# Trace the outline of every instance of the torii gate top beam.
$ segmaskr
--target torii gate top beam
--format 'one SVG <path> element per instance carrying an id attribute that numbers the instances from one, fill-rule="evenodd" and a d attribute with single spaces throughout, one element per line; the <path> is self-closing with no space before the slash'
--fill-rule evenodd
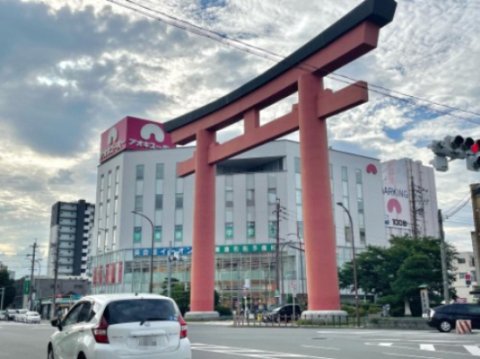
<path id="1" fill-rule="evenodd" d="M 283 60 L 262 74 L 230 93 L 200 108 L 164 123 L 165 130 L 171 133 L 175 144 L 186 144 L 194 140 L 197 129 L 220 129 L 240 120 L 250 104 L 241 104 L 239 101 L 256 90 L 272 82 L 287 72 L 298 72 L 303 71 L 297 67 L 309 59 L 307 66 L 313 66 L 324 75 L 333 71 L 351 61 L 353 57 L 358 57 L 375 47 L 376 43 L 369 46 L 360 46 L 344 51 L 344 56 L 340 56 L 335 59 L 312 62 L 312 57 L 334 43 L 338 39 L 363 23 L 373 24 L 378 29 L 392 21 L 397 3 L 393 0 L 366 0 L 350 12 L 306 44 Z M 296 91 L 296 83 L 297 75 L 294 80 L 289 78 L 280 91 L 269 96 L 262 101 L 257 101 L 255 106 L 263 108 L 291 94 Z M 200 121 L 204 124 L 190 125 L 203 119 L 207 120 L 209 115 L 221 110 L 226 113 L 221 123 L 209 123 L 213 121 Z M 226 107 L 235 107 L 225 111 Z M 181 129 L 186 127 L 190 128 L 186 131 Z"/>

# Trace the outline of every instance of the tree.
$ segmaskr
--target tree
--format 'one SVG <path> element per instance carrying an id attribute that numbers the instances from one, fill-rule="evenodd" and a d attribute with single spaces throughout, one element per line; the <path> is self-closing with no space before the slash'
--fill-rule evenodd
<path id="1" fill-rule="evenodd" d="M 6 308 L 13 302 L 15 295 L 14 280 L 10 279 L 8 271 L 5 269 L 1 270 L 0 271 L 0 288 L 5 288 L 5 293 L 4 297 L 3 308 L 0 308 L 0 310 Z"/>
<path id="2" fill-rule="evenodd" d="M 358 286 L 365 292 L 375 294 L 378 298 L 380 303 L 390 303 L 392 314 L 404 315 L 404 308 L 412 308 L 412 313 L 416 315 L 421 314 L 418 285 L 427 284 L 432 305 L 440 302 L 443 285 L 441 268 L 440 245 L 440 240 L 428 237 L 414 239 L 409 236 L 392 237 L 389 248 L 370 246 L 363 252 L 357 255 Z M 339 275 L 341 288 L 348 288 L 352 286 L 352 262 L 347 262 L 340 270 Z M 453 246 L 447 245 L 447 269 L 453 270 L 452 261 L 456 254 Z M 448 282 L 453 283 L 454 275 L 449 275 Z"/>

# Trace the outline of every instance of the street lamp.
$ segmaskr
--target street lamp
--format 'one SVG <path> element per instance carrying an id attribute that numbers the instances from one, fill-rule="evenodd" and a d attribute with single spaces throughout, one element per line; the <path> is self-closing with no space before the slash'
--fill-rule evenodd
<path id="1" fill-rule="evenodd" d="M 353 275 L 354 287 L 355 303 L 355 307 L 356 321 L 358 327 L 360 325 L 359 314 L 359 307 L 358 288 L 357 273 L 356 258 L 354 238 L 353 221 L 349 210 L 344 206 L 342 202 L 337 202 L 336 204 L 341 207 L 347 214 L 349 219 L 351 236 L 352 259 Z"/>
<path id="2" fill-rule="evenodd" d="M 151 219 L 144 214 L 135 210 L 131 212 L 142 217 L 149 222 L 149 223 L 151 227 L 151 246 L 150 267 L 150 278 L 149 289 L 149 293 L 153 293 L 153 268 L 154 248 L 154 225 Z"/>

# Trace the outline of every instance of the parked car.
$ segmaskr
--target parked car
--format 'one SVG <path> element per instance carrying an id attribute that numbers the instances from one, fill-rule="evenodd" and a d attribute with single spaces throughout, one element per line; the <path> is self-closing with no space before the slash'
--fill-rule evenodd
<path id="1" fill-rule="evenodd" d="M 171 298 L 154 294 L 107 294 L 87 296 L 77 302 L 62 319 L 55 319 L 50 322 L 59 329 L 51 337 L 47 347 L 48 359 L 65 359 L 69 358 L 96 359 L 134 358 L 139 357 L 143 359 L 191 359 L 191 351 L 190 342 L 187 336 L 187 325 L 182 317 L 177 305 Z"/>
<path id="2" fill-rule="evenodd" d="M 456 320 L 462 319 L 471 320 L 472 329 L 480 329 L 480 304 L 471 304 L 455 303 L 440 306 L 429 310 L 427 322 L 429 326 L 436 328 L 442 332 L 449 332 L 455 328 Z"/>
<path id="3" fill-rule="evenodd" d="M 14 319 L 17 322 L 24 322 L 25 320 L 25 314 L 29 311 L 26 309 L 17 309 L 15 314 Z"/>
<path id="4" fill-rule="evenodd" d="M 0 310 L 0 320 L 7 320 L 7 312 L 4 310 Z"/>
<path id="5" fill-rule="evenodd" d="M 7 309 L 7 320 L 15 320 L 15 317 L 17 313 L 17 310 L 15 309 Z"/>
<path id="6" fill-rule="evenodd" d="M 299 305 L 288 304 L 280 306 L 274 309 L 265 315 L 264 314 L 263 320 L 267 322 L 277 322 L 284 321 L 288 322 L 295 318 L 295 319 L 299 319 L 301 316 L 301 309 Z"/>
<path id="7" fill-rule="evenodd" d="M 39 313 L 34 311 L 28 311 L 23 317 L 23 322 L 28 323 L 40 323 L 41 319 L 41 317 Z"/>

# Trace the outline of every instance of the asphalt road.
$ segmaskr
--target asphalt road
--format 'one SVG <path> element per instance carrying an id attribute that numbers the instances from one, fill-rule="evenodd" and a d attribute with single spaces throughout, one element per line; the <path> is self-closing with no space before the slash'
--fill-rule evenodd
<path id="1" fill-rule="evenodd" d="M 421 359 L 470 359 L 480 358 L 480 332 L 476 331 L 470 335 L 445 334 L 434 331 L 408 331 L 353 329 L 253 328 L 236 328 L 224 323 L 190 323 L 188 335 L 192 343 L 193 359 L 248 358 L 278 359 L 291 358 L 344 359 L 416 358 Z M 45 358 L 48 339 L 55 329 L 45 322 L 39 325 L 15 323 L 0 322 L 0 359 L 26 359 Z"/>

